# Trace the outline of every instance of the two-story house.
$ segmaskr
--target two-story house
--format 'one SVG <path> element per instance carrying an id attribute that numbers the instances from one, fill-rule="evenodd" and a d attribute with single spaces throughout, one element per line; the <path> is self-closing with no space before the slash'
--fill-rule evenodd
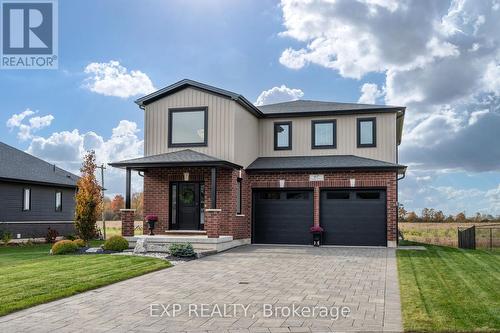
<path id="1" fill-rule="evenodd" d="M 144 178 L 144 214 L 156 214 L 159 218 L 156 233 L 167 234 L 173 230 L 197 230 L 211 238 L 227 235 L 248 242 L 264 244 L 312 244 L 311 227 L 319 224 L 324 230 L 322 244 L 330 245 L 395 246 L 397 241 L 397 180 L 404 175 L 406 167 L 398 164 L 398 146 L 401 140 L 405 107 L 399 107 L 302 100 L 260 106 L 256 106 L 239 94 L 190 80 L 183 80 L 136 100 L 145 117 L 144 157 L 110 164 L 127 170 L 126 208 L 130 208 L 130 188 L 131 170 L 137 170 Z M 125 236 L 132 234 L 131 213 L 124 209 L 122 216 Z"/>

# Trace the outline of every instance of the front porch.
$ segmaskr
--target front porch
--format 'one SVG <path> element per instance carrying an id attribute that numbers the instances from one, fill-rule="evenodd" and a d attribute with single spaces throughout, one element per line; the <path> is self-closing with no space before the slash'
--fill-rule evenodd
<path id="1" fill-rule="evenodd" d="M 223 248 L 235 240 L 250 240 L 250 226 L 249 215 L 242 214 L 242 208 L 237 208 L 236 200 L 238 181 L 241 177 L 242 172 L 240 166 L 196 152 L 189 150 L 181 151 L 115 163 L 110 165 L 126 169 L 126 177 L 125 209 L 121 210 L 122 230 L 122 235 L 126 237 L 133 243 L 137 240 L 134 236 L 134 211 L 131 207 L 131 171 L 138 171 L 144 179 L 144 207 L 143 228 L 145 236 L 149 234 L 148 225 L 144 218 L 150 214 L 156 215 L 158 219 L 153 230 L 155 235 L 151 239 L 152 244 L 160 243 L 189 242 L 204 249 L 210 248 L 216 250 Z"/>
<path id="2" fill-rule="evenodd" d="M 184 235 L 169 234 L 165 235 L 157 235 L 151 236 L 149 235 L 133 236 L 124 237 L 129 241 L 129 248 L 134 248 L 136 244 L 139 240 L 143 240 L 146 248 L 147 252 L 169 252 L 168 249 L 171 244 L 178 243 L 190 243 L 196 252 L 219 252 L 227 250 L 231 248 L 243 245 L 250 244 L 250 239 L 235 239 L 231 236 L 220 236 L 216 238 L 210 238 L 206 235 L 195 234 L 193 235 L 186 234 Z"/>

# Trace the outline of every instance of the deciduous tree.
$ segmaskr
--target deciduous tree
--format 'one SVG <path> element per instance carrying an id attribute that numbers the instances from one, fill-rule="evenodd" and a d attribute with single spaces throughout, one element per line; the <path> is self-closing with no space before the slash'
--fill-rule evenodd
<path id="1" fill-rule="evenodd" d="M 78 190 L 76 196 L 75 221 L 75 227 L 80 238 L 87 242 L 96 237 L 97 233 L 96 223 L 99 217 L 101 205 L 101 190 L 95 176 L 96 165 L 95 160 L 95 151 L 88 151 L 84 158 L 82 166 L 80 170 L 81 176 L 77 183 Z"/>

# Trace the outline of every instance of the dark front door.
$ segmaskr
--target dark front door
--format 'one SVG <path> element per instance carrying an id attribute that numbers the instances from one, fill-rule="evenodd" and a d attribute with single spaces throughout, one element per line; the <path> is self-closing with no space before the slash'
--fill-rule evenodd
<path id="1" fill-rule="evenodd" d="M 320 225 L 324 228 L 323 240 L 323 244 L 328 245 L 378 246 L 387 246 L 386 231 L 386 192 L 382 190 L 347 190 L 325 190 L 321 192 L 320 213 Z"/>
<path id="2" fill-rule="evenodd" d="M 200 226 L 200 184 L 198 183 L 180 182 L 182 183 L 178 183 L 177 208 L 177 223 L 178 229 L 183 230 L 199 230 Z"/>
<path id="3" fill-rule="evenodd" d="M 254 205 L 253 228 L 253 243 L 268 244 L 312 244 L 312 237 L 308 229 L 313 225 L 313 192 L 309 190 L 288 190 L 266 189 L 254 191 L 253 200 Z"/>

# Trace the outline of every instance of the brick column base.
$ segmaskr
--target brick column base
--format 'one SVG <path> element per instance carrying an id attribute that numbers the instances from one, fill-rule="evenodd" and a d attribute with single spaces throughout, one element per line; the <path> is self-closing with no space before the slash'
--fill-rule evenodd
<path id="1" fill-rule="evenodd" d="M 317 186 L 314 187 L 313 199 L 314 211 L 313 222 L 314 226 L 319 226 L 320 224 L 320 188 Z"/>
<path id="2" fill-rule="evenodd" d="M 221 213 L 221 209 L 205 209 L 205 219 L 204 228 L 209 238 L 218 238 L 219 236 L 220 224 L 222 215 Z"/>
<path id="3" fill-rule="evenodd" d="M 121 219 L 122 225 L 121 232 L 122 236 L 134 236 L 134 221 L 135 209 L 121 209 L 120 211 L 121 215 Z"/>

